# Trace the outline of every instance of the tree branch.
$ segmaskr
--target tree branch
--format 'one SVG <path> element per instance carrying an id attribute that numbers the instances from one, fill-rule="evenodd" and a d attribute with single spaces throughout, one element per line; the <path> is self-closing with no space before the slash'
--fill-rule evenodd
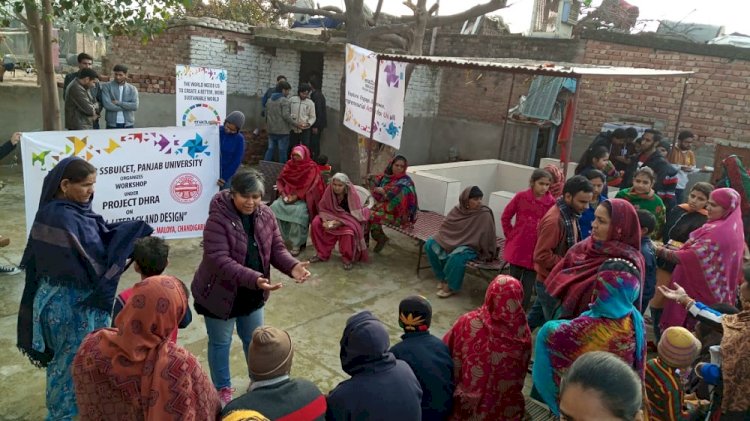
<path id="1" fill-rule="evenodd" d="M 403 50 L 408 50 L 408 40 L 400 35 L 392 34 L 385 34 L 372 39 L 372 40 L 381 41 L 388 43 L 397 48 Z"/>
<path id="2" fill-rule="evenodd" d="M 373 18 L 373 26 L 377 26 L 377 23 L 381 13 L 383 2 L 383 0 L 378 0 L 378 2 Z"/>
<path id="3" fill-rule="evenodd" d="M 376 26 L 361 33 L 356 41 L 360 45 L 366 45 L 371 39 L 380 38 L 387 35 L 402 34 L 409 31 L 413 28 L 413 25 L 404 23 L 402 24 L 396 24 Z"/>
<path id="4" fill-rule="evenodd" d="M 323 16 L 346 22 L 346 17 L 344 13 L 335 12 L 318 8 L 307 8 L 290 5 L 278 0 L 272 0 L 272 5 L 277 8 L 280 14 L 287 14 L 291 13 L 302 14 L 313 16 Z"/>
<path id="5" fill-rule="evenodd" d="M 460 13 L 451 15 L 431 17 L 428 21 L 427 28 L 439 27 L 446 26 L 465 21 L 469 19 L 484 15 L 491 12 L 507 7 L 507 0 L 491 0 L 486 3 L 475 6 Z"/>

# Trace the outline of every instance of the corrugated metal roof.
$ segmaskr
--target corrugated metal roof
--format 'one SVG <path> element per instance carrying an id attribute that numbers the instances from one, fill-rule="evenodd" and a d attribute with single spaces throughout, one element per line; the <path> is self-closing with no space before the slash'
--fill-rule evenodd
<path id="1" fill-rule="evenodd" d="M 511 58 L 477 58 L 403 55 L 377 53 L 379 60 L 390 60 L 418 64 L 451 67 L 493 70 L 516 73 L 579 78 L 584 76 L 589 77 L 654 77 L 677 76 L 687 76 L 695 73 L 689 71 L 665 70 L 642 68 L 607 66 L 586 65 L 570 63 L 534 61 Z"/>

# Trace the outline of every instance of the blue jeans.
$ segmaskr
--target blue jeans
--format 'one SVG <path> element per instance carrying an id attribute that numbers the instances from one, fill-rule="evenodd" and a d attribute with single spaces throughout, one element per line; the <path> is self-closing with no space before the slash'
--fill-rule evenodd
<path id="1" fill-rule="evenodd" d="M 290 138 L 289 134 L 284 135 L 276 134 L 269 134 L 268 144 L 268 148 L 265 154 L 264 160 L 269 161 L 273 161 L 274 155 L 278 148 L 278 161 L 276 162 L 284 163 L 288 160 L 288 153 Z"/>
<path id="2" fill-rule="evenodd" d="M 264 311 L 262 307 L 247 315 L 226 320 L 209 317 L 204 317 L 208 339 L 208 362 L 212 381 L 217 390 L 222 388 L 231 386 L 231 378 L 229 366 L 229 355 L 235 323 L 237 328 L 237 332 L 242 342 L 245 358 L 247 362 L 248 348 L 252 338 L 252 334 L 255 329 L 263 325 L 264 319 Z"/>
<path id="3" fill-rule="evenodd" d="M 541 326 L 549 320 L 554 320 L 558 304 L 557 299 L 548 294 L 543 283 L 537 280 L 536 285 L 535 284 L 537 294 L 536 299 L 531 309 L 527 315 L 527 319 L 529 326 L 532 331 L 536 328 Z"/>
<path id="4" fill-rule="evenodd" d="M 107 129 L 111 129 L 128 128 L 133 128 L 133 125 L 127 125 L 124 123 L 117 123 L 114 125 L 107 125 Z"/>

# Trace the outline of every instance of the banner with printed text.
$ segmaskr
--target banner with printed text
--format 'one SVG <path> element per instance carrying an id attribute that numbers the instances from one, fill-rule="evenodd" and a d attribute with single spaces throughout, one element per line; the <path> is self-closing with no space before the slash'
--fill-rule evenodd
<path id="1" fill-rule="evenodd" d="M 181 65 L 176 65 L 176 126 L 222 125 L 226 115 L 227 81 L 227 71 L 222 69 L 214 69 L 205 67 Z"/>
<path id="2" fill-rule="evenodd" d="M 378 80 L 377 101 L 374 129 L 371 129 L 375 87 L 375 77 L 377 66 L 377 53 L 347 43 L 346 47 L 346 87 L 344 125 L 357 133 L 369 138 L 371 133 L 374 140 L 399 149 L 403 127 L 404 113 L 405 79 L 406 63 L 391 61 L 381 61 Z"/>
<path id="3" fill-rule="evenodd" d="M 200 127 L 177 127 L 105 130 L 40 132 L 23 133 L 22 146 L 27 233 L 30 229 L 37 211 L 45 175 L 63 158 L 74 155 L 85 159 L 98 169 L 93 200 L 93 210 L 102 215 L 107 222 L 144 220 L 155 229 L 154 235 L 166 238 L 188 238 L 201 236 L 208 213 L 210 201 L 218 189 L 220 159 L 218 126 Z"/>

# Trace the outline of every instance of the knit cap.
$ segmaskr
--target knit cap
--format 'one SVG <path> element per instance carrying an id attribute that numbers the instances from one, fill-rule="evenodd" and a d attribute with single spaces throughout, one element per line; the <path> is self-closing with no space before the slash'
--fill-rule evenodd
<path id="1" fill-rule="evenodd" d="M 682 368 L 690 366 L 695 360 L 700 353 L 701 345 L 700 341 L 689 331 L 682 327 L 673 326 L 664 331 L 658 345 L 658 354 L 661 360 L 671 367 L 678 368 Z"/>
<path id="2" fill-rule="evenodd" d="M 248 352 L 248 364 L 249 374 L 252 379 L 257 381 L 270 379 L 290 373 L 293 356 L 293 347 L 291 339 L 288 333 L 280 329 L 268 326 L 265 326 L 254 329 L 252 340 Z"/>
<path id="3" fill-rule="evenodd" d="M 241 130 L 244 125 L 245 120 L 245 116 L 242 112 L 238 111 L 234 111 L 227 115 L 225 121 L 234 125 L 239 129 L 237 130 Z"/>
<path id="4" fill-rule="evenodd" d="M 402 300 L 399 306 L 399 324 L 406 333 L 426 331 L 429 330 L 431 321 L 432 311 L 430 303 L 423 296 L 410 296 Z"/>

